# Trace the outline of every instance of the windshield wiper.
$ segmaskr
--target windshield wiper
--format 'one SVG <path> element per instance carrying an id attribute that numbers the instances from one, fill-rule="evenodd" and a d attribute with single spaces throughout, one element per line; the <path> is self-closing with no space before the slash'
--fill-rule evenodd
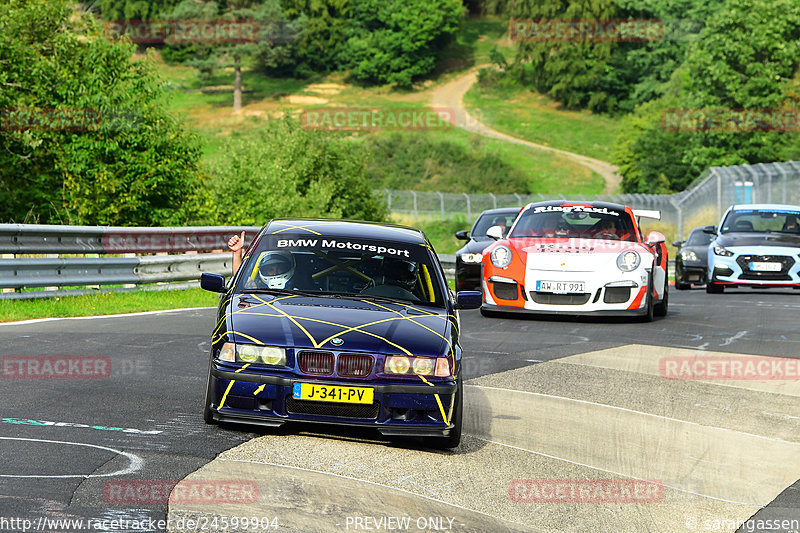
<path id="1" fill-rule="evenodd" d="M 252 289 L 243 289 L 239 294 L 246 294 L 250 293 L 257 294 L 278 294 L 283 295 L 306 296 L 318 296 L 318 294 L 310 292 L 297 290 L 288 289 L 266 288 L 254 288 Z"/>

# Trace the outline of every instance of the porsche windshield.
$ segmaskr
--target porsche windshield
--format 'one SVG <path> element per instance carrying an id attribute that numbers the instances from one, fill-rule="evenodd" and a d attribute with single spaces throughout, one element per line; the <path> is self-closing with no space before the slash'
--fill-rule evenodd
<path id="1" fill-rule="evenodd" d="M 437 272 L 439 268 L 424 245 L 410 243 L 378 241 L 354 238 L 280 234 L 266 236 L 260 240 L 257 248 L 249 252 L 242 267 L 244 271 L 238 282 L 236 292 L 243 292 L 263 290 L 292 291 L 323 295 L 375 297 L 402 300 L 422 305 L 443 307 L 443 291 Z"/>
<path id="2" fill-rule="evenodd" d="M 794 210 L 768 209 L 749 209 L 745 210 L 737 210 L 729 212 L 722 224 L 721 233 L 742 232 L 778 232 L 796 234 L 800 234 L 800 211 Z"/>
<path id="3" fill-rule="evenodd" d="M 520 216 L 509 237 L 579 238 L 623 240 L 628 241 L 637 241 L 632 221 L 627 213 L 602 207 L 582 206 L 538 206 L 526 210 Z"/>

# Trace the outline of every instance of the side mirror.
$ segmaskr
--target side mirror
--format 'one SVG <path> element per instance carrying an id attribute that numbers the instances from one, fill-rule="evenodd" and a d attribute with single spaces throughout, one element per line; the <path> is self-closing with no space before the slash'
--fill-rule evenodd
<path id="1" fill-rule="evenodd" d="M 461 291 L 456 294 L 456 309 L 476 309 L 482 306 L 482 293 L 479 291 Z"/>
<path id="2" fill-rule="evenodd" d="M 201 273 L 200 284 L 202 289 L 212 292 L 222 293 L 226 292 L 225 279 L 223 275 L 211 273 Z"/>
<path id="3" fill-rule="evenodd" d="M 717 235 L 716 226 L 712 225 L 707 225 L 709 226 L 704 226 L 702 229 L 703 233 L 709 234 L 712 235 Z"/>
<path id="4" fill-rule="evenodd" d="M 677 248 L 680 248 L 686 241 L 674 241 L 671 245 Z"/>
<path id="5" fill-rule="evenodd" d="M 466 230 L 462 230 L 455 233 L 455 237 L 460 240 L 469 240 L 469 236 L 467 231 Z"/>
<path id="6" fill-rule="evenodd" d="M 503 229 L 499 226 L 492 226 L 487 230 L 486 235 L 491 238 L 495 240 L 499 240 L 503 238 Z"/>
<path id="7" fill-rule="evenodd" d="M 666 241 L 666 237 L 661 233 L 657 231 L 652 231 L 647 238 L 647 244 L 657 244 L 662 243 Z"/>

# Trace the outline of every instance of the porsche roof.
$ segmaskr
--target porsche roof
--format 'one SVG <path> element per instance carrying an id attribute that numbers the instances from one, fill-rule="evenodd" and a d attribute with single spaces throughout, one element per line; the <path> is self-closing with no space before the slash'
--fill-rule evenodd
<path id="1" fill-rule="evenodd" d="M 304 234 L 326 236 L 347 237 L 380 240 L 426 245 L 425 235 L 419 230 L 399 225 L 359 221 L 349 221 L 325 219 L 274 219 L 266 224 L 264 234 Z"/>
<path id="2" fill-rule="evenodd" d="M 605 208 L 611 210 L 624 211 L 627 206 L 609 202 L 598 201 L 572 200 L 549 200 L 547 201 L 535 202 L 527 205 L 526 207 L 537 206 L 551 206 L 574 205 L 589 205 L 595 207 Z"/>

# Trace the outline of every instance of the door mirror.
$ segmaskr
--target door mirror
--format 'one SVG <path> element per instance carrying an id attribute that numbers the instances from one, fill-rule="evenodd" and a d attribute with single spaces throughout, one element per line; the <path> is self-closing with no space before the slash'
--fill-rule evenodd
<path id="1" fill-rule="evenodd" d="M 487 230 L 486 235 L 491 238 L 495 240 L 499 240 L 503 238 L 503 229 L 499 226 L 492 226 Z"/>
<path id="2" fill-rule="evenodd" d="M 703 233 L 709 234 L 712 235 L 717 235 L 716 226 L 712 225 L 707 225 L 709 226 L 704 226 L 702 229 Z"/>
<path id="3" fill-rule="evenodd" d="M 657 231 L 652 231 L 647 238 L 647 244 L 655 244 L 664 243 L 666 239 L 664 235 Z"/>
<path id="4" fill-rule="evenodd" d="M 456 309 L 474 309 L 479 308 L 482 304 L 482 293 L 479 291 L 461 291 L 456 294 Z"/>
<path id="5" fill-rule="evenodd" d="M 462 230 L 455 233 L 455 237 L 460 240 L 469 240 L 469 236 L 467 231 L 466 230 Z"/>
<path id="6" fill-rule="evenodd" d="M 213 292 L 222 293 L 226 292 L 225 279 L 223 275 L 211 273 L 202 273 L 201 275 L 200 282 L 201 288 Z"/>

